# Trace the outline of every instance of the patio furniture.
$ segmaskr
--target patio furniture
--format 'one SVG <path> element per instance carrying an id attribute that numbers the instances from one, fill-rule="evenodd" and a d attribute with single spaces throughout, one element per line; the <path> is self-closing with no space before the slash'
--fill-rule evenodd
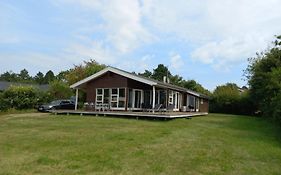
<path id="1" fill-rule="evenodd" d="M 167 108 L 160 110 L 163 112 L 173 112 L 174 106 L 174 104 L 169 104 L 167 107 Z"/>
<path id="2" fill-rule="evenodd" d="M 156 104 L 154 108 L 151 109 L 147 112 L 159 112 L 162 106 L 162 104 Z"/>
<path id="3" fill-rule="evenodd" d="M 110 108 L 109 109 L 109 104 L 107 103 L 96 103 L 95 107 L 95 111 L 96 110 L 100 111 L 98 112 L 103 111 L 104 113 L 105 110 L 109 110 Z"/>
<path id="4" fill-rule="evenodd" d="M 141 105 L 143 113 L 144 112 L 149 112 L 151 110 L 152 106 L 149 104 L 142 103 Z"/>
<path id="5" fill-rule="evenodd" d="M 93 110 L 94 108 L 94 103 L 92 102 L 85 102 L 84 104 L 84 108 L 87 110 Z"/>

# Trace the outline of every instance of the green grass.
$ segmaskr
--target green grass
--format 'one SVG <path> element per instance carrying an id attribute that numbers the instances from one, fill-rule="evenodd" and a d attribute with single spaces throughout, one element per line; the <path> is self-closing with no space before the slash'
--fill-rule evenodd
<path id="1" fill-rule="evenodd" d="M 191 120 L 183 119 L 178 119 L 170 121 L 152 121 L 116 118 L 96 117 L 62 116 L 34 113 L 36 114 L 22 114 L 0 115 L 0 174 L 128 174 L 216 174 L 281 174 L 281 145 L 280 128 L 262 119 L 253 117 L 215 114 L 211 114 L 204 117 L 196 117 Z"/>

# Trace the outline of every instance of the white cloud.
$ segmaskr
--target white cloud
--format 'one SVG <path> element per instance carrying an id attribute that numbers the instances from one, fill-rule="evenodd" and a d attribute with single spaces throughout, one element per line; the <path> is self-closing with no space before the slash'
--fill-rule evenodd
<path id="1" fill-rule="evenodd" d="M 74 1 L 70 0 L 58 0 L 70 3 L 78 4 L 86 10 L 91 12 L 103 20 L 98 24 L 93 24 L 86 27 L 89 32 L 95 33 L 99 30 L 104 32 L 105 36 L 99 41 L 90 41 L 93 42 L 102 42 L 103 44 L 96 47 L 78 44 L 75 47 L 81 55 L 88 56 L 93 56 L 105 62 L 112 63 L 114 59 L 123 58 L 127 54 L 132 52 L 148 43 L 155 42 L 157 37 L 157 42 L 166 41 L 165 39 L 170 36 L 180 43 L 191 46 L 193 50 L 188 53 L 193 60 L 210 65 L 219 71 L 221 67 L 230 69 L 232 65 L 241 63 L 246 61 L 247 57 L 253 56 L 256 52 L 266 48 L 267 44 L 272 40 L 274 35 L 281 31 L 281 26 L 279 23 L 281 16 L 279 9 L 281 5 L 281 1 L 275 0 L 262 1 L 262 0 L 255 1 L 233 0 L 224 1 L 216 0 L 205 0 L 204 2 L 195 0 L 179 0 L 175 2 L 168 0 L 144 0 L 140 1 L 136 0 L 91 1 L 83 0 Z M 172 67 L 176 69 L 184 62 L 171 60 Z M 81 34 L 76 34 L 81 38 L 90 36 Z M 170 59 L 179 59 L 180 55 L 175 56 Z M 85 28 L 81 27 L 79 31 Z M 103 56 L 102 59 L 97 57 Z"/>
<path id="2" fill-rule="evenodd" d="M 184 65 L 184 62 L 182 58 L 179 54 L 175 53 L 170 53 L 170 64 L 171 68 L 177 70 L 181 69 Z"/>
<path id="3" fill-rule="evenodd" d="M 239 63 L 245 61 L 245 59 L 250 57 L 254 55 L 257 51 L 261 51 L 266 48 L 269 41 L 265 38 L 257 36 L 246 36 L 241 38 L 236 38 L 228 37 L 221 41 L 212 41 L 207 43 L 200 46 L 192 52 L 191 57 L 193 60 L 197 60 L 203 63 L 207 64 L 211 64 L 217 70 L 227 70 L 231 68 L 234 64 Z"/>
<path id="4" fill-rule="evenodd" d="M 70 44 L 69 47 L 64 50 L 64 54 L 67 55 L 71 56 L 71 57 L 67 59 L 72 59 L 73 62 L 77 63 L 81 62 L 81 58 L 83 60 L 93 59 L 100 63 L 107 64 L 114 64 L 117 59 L 117 55 L 113 55 L 109 48 L 106 48 L 102 42 L 90 41 L 92 42 L 87 42 L 87 44 L 83 44 L 75 43 Z"/>
<path id="5" fill-rule="evenodd" d="M 218 0 L 179 0 L 175 1 L 167 0 L 102 0 L 98 1 L 92 0 L 50 0 L 57 7 L 62 9 L 57 9 L 62 15 L 55 16 L 54 23 L 61 27 L 59 31 L 67 30 L 68 35 L 62 37 L 58 32 L 58 45 L 62 48 L 66 48 L 60 53 L 41 53 L 42 63 L 48 59 L 53 60 L 54 56 L 63 59 L 62 66 L 65 61 L 75 64 L 90 58 L 95 59 L 99 62 L 114 65 L 119 65 L 125 69 L 141 71 L 152 67 L 151 62 L 156 64 L 162 61 L 159 57 L 174 50 L 178 53 L 168 54 L 172 69 L 180 69 L 187 60 L 180 55 L 189 55 L 192 60 L 209 65 L 217 70 L 230 69 L 233 65 L 245 62 L 247 58 L 266 48 L 268 43 L 273 39 L 273 35 L 278 35 L 281 30 L 280 0 L 247 0 L 228 0 L 224 1 Z M 21 24 L 21 20 L 35 20 L 25 16 L 27 12 L 23 9 L 10 6 L 3 6 L 0 2 L 0 26 L 6 26 L 0 29 L 0 44 L 5 45 L 4 52 L 7 43 L 23 43 L 31 38 L 37 38 L 37 35 L 27 37 L 24 32 L 16 30 L 8 30 L 17 27 L 4 28 L 10 24 Z M 24 54 L 36 53 L 33 48 Z M 47 47 L 50 41 L 41 40 Z M 30 45 L 37 51 L 41 49 Z M 31 44 L 36 45 L 39 41 L 35 41 Z M 17 53 L 20 59 L 22 54 Z M 143 56 L 143 53 L 151 54 Z M 74 27 L 69 30 L 68 26 Z M 62 50 L 57 48 L 53 50 Z M 38 64 L 35 59 L 34 63 Z"/>
<path id="6" fill-rule="evenodd" d="M 141 8 L 140 4 L 138 0 L 118 0 L 110 1 L 106 0 L 102 1 L 97 1 L 79 0 L 77 1 L 67 0 L 54 1 L 56 3 L 60 2 L 78 4 L 86 10 L 91 12 L 95 17 L 101 18 L 102 25 L 93 24 L 86 29 L 89 31 L 96 31 L 97 27 L 101 29 L 99 30 L 106 33 L 106 34 L 103 40 L 108 46 L 112 46 L 112 49 L 115 49 L 115 51 L 124 54 L 131 52 L 142 44 L 146 43 L 154 39 L 154 38 L 146 29 L 142 23 L 142 15 Z M 85 29 L 81 26 L 82 30 Z"/>
<path id="7" fill-rule="evenodd" d="M 205 0 L 204 2 L 195 0 L 180 0 L 175 2 L 166 0 L 149 0 L 144 2 L 144 13 L 147 17 L 151 26 L 157 31 L 165 36 L 173 36 L 180 41 L 183 40 L 194 48 L 191 52 L 192 59 L 201 62 L 205 64 L 209 64 L 216 69 L 238 63 L 245 62 L 248 56 L 252 56 L 258 51 L 265 49 L 268 43 L 273 39 L 273 35 L 280 34 L 281 28 L 281 15 L 280 11 L 281 1 L 275 0 L 264 1 L 260 0 L 256 1 L 232 0 L 223 1 L 217 0 Z"/>
<path id="8" fill-rule="evenodd" d="M 126 59 L 126 61 L 124 62 L 120 62 L 116 64 L 116 66 L 121 68 L 125 70 L 137 72 L 144 72 L 146 70 L 150 70 L 156 65 L 151 64 L 151 62 L 155 57 L 155 55 L 147 54 L 138 59 Z"/>
<path id="9" fill-rule="evenodd" d="M 105 5 L 105 9 L 103 10 L 102 15 L 105 21 L 105 24 L 108 35 L 107 38 L 111 44 L 113 44 L 116 49 L 122 53 L 126 53 L 132 51 L 143 43 L 147 42 L 153 38 L 146 30 L 141 23 L 141 11 L 139 2 L 136 0 L 119 0 L 115 1 L 111 1 Z"/>

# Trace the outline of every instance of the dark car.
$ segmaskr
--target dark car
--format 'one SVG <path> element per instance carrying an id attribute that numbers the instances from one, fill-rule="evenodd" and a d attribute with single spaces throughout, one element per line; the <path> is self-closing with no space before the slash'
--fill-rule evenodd
<path id="1" fill-rule="evenodd" d="M 51 110 L 62 109 L 75 109 L 75 103 L 73 101 L 69 100 L 55 100 L 48 104 L 40 105 L 38 107 L 38 111 L 43 112 L 47 112 Z"/>

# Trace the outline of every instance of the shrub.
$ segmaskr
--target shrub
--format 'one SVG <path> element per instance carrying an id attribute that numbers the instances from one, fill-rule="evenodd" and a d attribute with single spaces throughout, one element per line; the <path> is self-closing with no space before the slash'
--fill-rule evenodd
<path id="1" fill-rule="evenodd" d="M 49 94 L 48 95 L 54 99 L 59 99 L 70 98 L 73 93 L 68 84 L 65 83 L 61 81 L 56 80 L 52 82 L 51 81 L 50 86 L 48 92 Z"/>
<path id="2" fill-rule="evenodd" d="M 4 90 L 3 97 L 5 102 L 8 106 L 9 108 L 24 109 L 33 108 L 35 105 L 37 101 L 37 96 L 38 92 L 35 88 L 27 86 L 12 86 L 5 91 Z"/>
<path id="3" fill-rule="evenodd" d="M 0 94 L 0 111 L 5 111 L 9 108 L 9 104 L 8 100 L 4 98 L 4 95 L 1 91 Z"/>

